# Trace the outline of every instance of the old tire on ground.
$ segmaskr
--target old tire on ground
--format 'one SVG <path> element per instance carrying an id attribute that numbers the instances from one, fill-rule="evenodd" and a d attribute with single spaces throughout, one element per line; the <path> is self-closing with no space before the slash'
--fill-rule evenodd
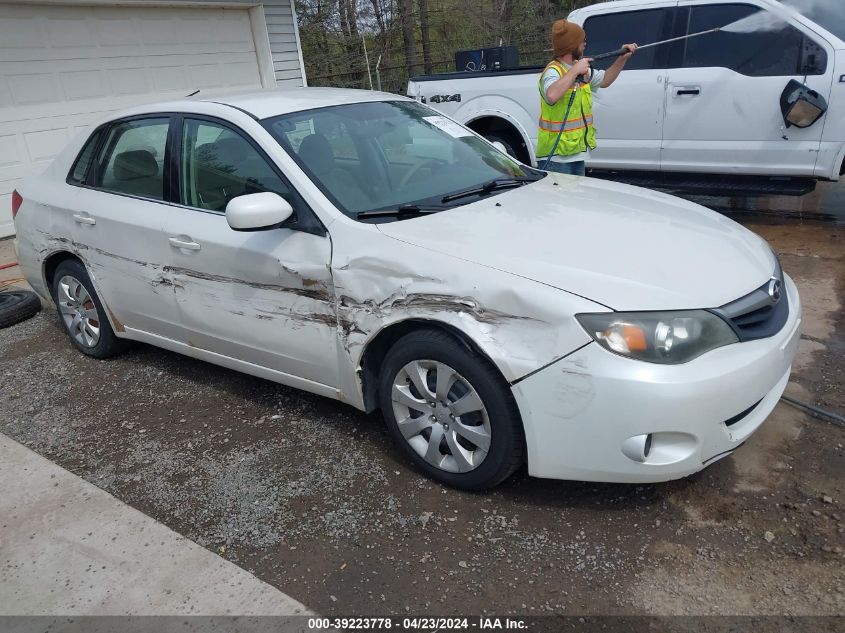
<path id="1" fill-rule="evenodd" d="M 434 479 L 451 486 L 469 490 L 482 490 L 494 487 L 512 474 L 523 463 L 524 435 L 518 410 L 507 383 L 489 361 L 447 333 L 436 330 L 420 330 L 405 335 L 389 350 L 383 362 L 379 388 L 380 405 L 390 432 L 396 442 L 423 472 Z"/>
<path id="2" fill-rule="evenodd" d="M 0 292 L 0 328 L 5 328 L 30 318 L 39 312 L 41 308 L 41 302 L 39 297 L 34 293 L 29 291 L 15 290 Z"/>
<path id="3" fill-rule="evenodd" d="M 53 285 L 53 298 L 56 304 L 62 326 L 73 344 L 78 350 L 92 357 L 103 359 L 124 351 L 129 346 L 128 342 L 117 338 L 107 318 L 105 309 L 95 291 L 89 276 L 83 264 L 77 260 L 72 259 L 61 262 L 55 271 Z"/>

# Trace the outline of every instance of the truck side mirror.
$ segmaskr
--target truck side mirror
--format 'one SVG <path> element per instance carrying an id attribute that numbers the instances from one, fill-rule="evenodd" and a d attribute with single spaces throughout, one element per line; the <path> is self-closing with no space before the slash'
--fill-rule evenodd
<path id="1" fill-rule="evenodd" d="M 806 128 L 811 126 L 825 114 L 828 108 L 827 102 L 821 95 L 795 80 L 791 80 L 787 85 L 781 96 L 780 103 L 783 117 L 787 128 L 793 126 L 800 128 Z"/>

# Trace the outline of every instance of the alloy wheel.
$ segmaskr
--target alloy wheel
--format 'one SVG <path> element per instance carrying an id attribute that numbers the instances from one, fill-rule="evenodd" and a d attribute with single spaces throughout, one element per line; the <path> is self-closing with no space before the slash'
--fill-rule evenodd
<path id="1" fill-rule="evenodd" d="M 79 280 L 71 276 L 64 276 L 59 280 L 58 289 L 58 308 L 69 333 L 77 343 L 87 348 L 94 348 L 100 340 L 100 319 L 97 308 L 89 292 Z"/>

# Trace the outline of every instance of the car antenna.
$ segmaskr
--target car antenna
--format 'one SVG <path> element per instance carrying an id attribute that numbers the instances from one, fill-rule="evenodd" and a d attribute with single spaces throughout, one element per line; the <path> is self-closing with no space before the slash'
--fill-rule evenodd
<path id="1" fill-rule="evenodd" d="M 194 96 L 200 92 L 202 90 L 198 89 L 193 92 L 187 95 L 186 96 L 186 97 L 190 97 Z"/>

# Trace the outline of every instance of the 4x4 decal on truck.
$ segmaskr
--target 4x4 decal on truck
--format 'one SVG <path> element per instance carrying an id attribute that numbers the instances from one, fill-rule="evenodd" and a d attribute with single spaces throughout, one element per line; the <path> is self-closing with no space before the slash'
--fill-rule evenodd
<path id="1" fill-rule="evenodd" d="M 461 93 L 450 95 L 435 95 L 429 98 L 430 103 L 461 102 Z M 425 96 L 421 102 L 426 103 Z"/>

